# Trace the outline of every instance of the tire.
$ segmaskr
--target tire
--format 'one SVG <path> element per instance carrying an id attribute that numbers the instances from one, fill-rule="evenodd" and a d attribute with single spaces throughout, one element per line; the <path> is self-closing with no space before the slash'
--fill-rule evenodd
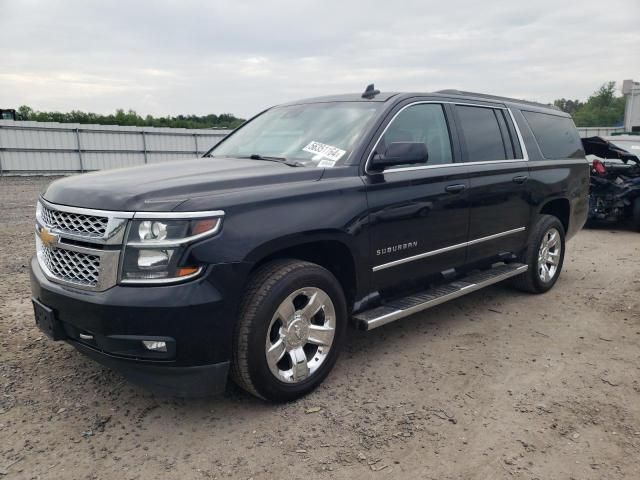
<path id="1" fill-rule="evenodd" d="M 636 231 L 640 232 L 640 197 L 637 197 L 634 202 L 632 212 L 632 218 L 633 226 Z"/>
<path id="2" fill-rule="evenodd" d="M 345 337 L 348 317 L 345 297 L 340 283 L 329 271 L 318 265 L 303 261 L 285 259 L 272 262 L 261 267 L 252 275 L 242 301 L 238 320 L 234 332 L 231 377 L 241 388 L 262 399 L 278 402 L 290 401 L 303 396 L 317 387 L 326 377 L 334 366 Z"/>
<path id="3" fill-rule="evenodd" d="M 520 290 L 532 293 L 545 293 L 554 286 L 560 275 L 563 265 L 565 250 L 565 231 L 563 225 L 557 217 L 549 215 L 540 215 L 531 233 L 527 247 L 521 258 L 522 263 L 527 264 L 529 268 L 527 272 L 514 278 L 512 284 Z M 554 247 L 549 247 L 551 234 L 557 237 Z M 545 264 L 547 269 L 547 276 L 544 272 Z"/>

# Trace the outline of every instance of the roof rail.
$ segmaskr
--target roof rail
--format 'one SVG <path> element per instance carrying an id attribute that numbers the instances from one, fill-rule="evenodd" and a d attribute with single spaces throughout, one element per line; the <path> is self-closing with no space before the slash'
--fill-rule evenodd
<path id="1" fill-rule="evenodd" d="M 561 111 L 560 109 L 554 105 L 550 104 L 544 104 L 537 102 L 494 95 L 471 92 L 454 89 L 443 89 L 445 90 L 440 90 L 434 93 L 453 95 L 470 96 L 492 100 L 506 101 L 530 105 L 540 107 L 546 108 L 550 108 Z"/>

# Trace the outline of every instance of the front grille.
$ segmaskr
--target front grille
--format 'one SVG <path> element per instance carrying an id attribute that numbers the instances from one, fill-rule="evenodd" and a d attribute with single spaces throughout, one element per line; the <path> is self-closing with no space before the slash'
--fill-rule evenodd
<path id="1" fill-rule="evenodd" d="M 128 219 L 133 217 L 133 213 L 88 209 L 77 207 L 60 206 L 40 200 L 36 212 L 36 237 L 37 257 L 41 268 L 49 279 L 59 283 L 71 285 L 80 289 L 102 291 L 117 285 L 118 265 Z"/>
<path id="2" fill-rule="evenodd" d="M 55 278 L 71 283 L 88 287 L 95 287 L 98 283 L 100 271 L 100 256 L 89 254 L 52 247 L 47 247 L 37 238 L 38 257 L 41 263 L 49 272 Z"/>
<path id="3" fill-rule="evenodd" d="M 42 204 L 42 211 L 41 216 L 43 221 L 48 227 L 55 228 L 61 231 L 70 233 L 95 237 L 103 237 L 107 230 L 109 218 L 105 217 L 81 214 L 49 209 Z"/>

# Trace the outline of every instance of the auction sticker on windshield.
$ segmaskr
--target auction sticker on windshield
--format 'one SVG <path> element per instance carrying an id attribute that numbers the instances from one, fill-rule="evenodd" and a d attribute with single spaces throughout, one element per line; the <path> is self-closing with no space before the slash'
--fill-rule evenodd
<path id="1" fill-rule="evenodd" d="M 331 161 L 336 162 L 346 153 L 346 151 L 336 147 L 318 142 L 312 141 L 302 149 L 304 151 L 315 154 L 314 160 L 317 159 L 326 159 Z"/>

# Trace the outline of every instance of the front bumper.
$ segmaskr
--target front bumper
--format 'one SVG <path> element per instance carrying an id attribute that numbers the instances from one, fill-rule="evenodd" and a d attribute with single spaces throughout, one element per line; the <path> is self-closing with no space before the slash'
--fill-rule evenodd
<path id="1" fill-rule="evenodd" d="M 237 300 L 240 296 L 240 279 L 244 278 L 245 264 L 226 264 L 213 267 L 202 277 L 187 283 L 172 285 L 135 287 L 118 285 L 103 292 L 86 291 L 52 282 L 43 273 L 35 257 L 31 261 L 31 282 L 33 298 L 53 310 L 62 327 L 63 339 L 91 358 L 120 372 L 127 378 L 160 393 L 181 396 L 199 396 L 224 391 L 231 353 L 233 328 L 237 310 Z M 142 339 L 163 340 L 167 341 L 167 352 L 151 352 L 142 347 Z M 219 283 L 214 284 L 209 278 L 215 278 Z"/>

